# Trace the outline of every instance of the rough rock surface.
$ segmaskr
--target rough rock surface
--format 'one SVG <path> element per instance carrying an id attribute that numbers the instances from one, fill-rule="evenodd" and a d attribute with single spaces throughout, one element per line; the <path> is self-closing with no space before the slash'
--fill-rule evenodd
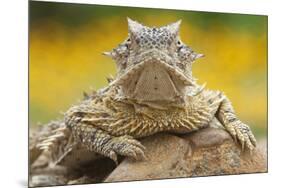
<path id="1" fill-rule="evenodd" d="M 101 158 L 93 161 L 79 168 L 69 169 L 65 167 L 61 166 L 56 166 L 52 167 L 43 165 L 45 161 L 44 158 L 41 158 L 41 162 L 40 160 L 35 167 L 33 164 L 33 169 L 30 175 L 30 179 L 29 184 L 30 187 L 42 186 L 57 185 L 76 184 L 101 183 L 116 167 L 115 163 L 111 159 L 107 158 Z"/>
<path id="2" fill-rule="evenodd" d="M 247 151 L 242 152 L 239 146 L 235 143 L 231 137 L 225 130 L 218 128 L 207 128 L 196 132 L 185 135 L 177 135 L 165 133 L 158 134 L 145 138 L 141 140 L 142 144 L 146 147 L 146 152 L 147 160 L 143 161 L 136 161 L 126 158 L 116 167 L 113 161 L 107 158 L 102 158 L 79 168 L 70 171 L 59 166 L 55 168 L 51 169 L 45 166 L 46 159 L 43 157 L 34 164 L 30 180 L 30 186 L 41 186 L 54 185 L 77 184 L 111 182 L 172 178 L 202 176 L 215 175 L 248 173 L 263 172 L 267 171 L 266 143 L 258 143 L 258 147 L 251 154 Z"/>
<path id="3" fill-rule="evenodd" d="M 182 136 L 181 137 L 169 134 L 159 134 L 142 140 L 142 142 L 146 148 L 146 154 L 148 158 L 146 161 L 133 161 L 129 159 L 125 159 L 106 179 L 105 182 L 129 181 L 138 180 L 173 178 L 183 177 L 204 176 L 212 175 L 235 174 L 248 173 L 263 172 L 267 172 L 267 164 L 265 151 L 258 148 L 250 154 L 248 151 L 241 152 L 240 147 L 236 144 L 225 130 L 214 128 L 208 128 L 191 134 Z"/>

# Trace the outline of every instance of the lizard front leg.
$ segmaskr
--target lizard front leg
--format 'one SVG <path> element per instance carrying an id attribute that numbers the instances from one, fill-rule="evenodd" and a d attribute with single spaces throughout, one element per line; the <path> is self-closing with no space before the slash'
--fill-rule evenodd
<path id="1" fill-rule="evenodd" d="M 209 103 L 214 104 L 215 108 L 214 112 L 216 117 L 231 135 L 234 139 L 239 141 L 241 145 L 243 151 L 245 146 L 250 150 L 254 149 L 256 145 L 256 140 L 249 126 L 244 123 L 237 117 L 230 101 L 223 93 L 219 92 L 214 92 L 216 97 L 209 99 Z"/>
<path id="2" fill-rule="evenodd" d="M 117 154 L 137 159 L 135 160 L 146 158 L 144 154 L 144 150 L 145 148 L 140 142 L 136 140 L 132 137 L 128 135 L 120 136 L 114 136 L 104 130 L 99 128 L 93 124 L 89 123 L 89 121 L 84 121 L 83 117 L 83 113 L 79 112 L 75 113 L 75 112 L 65 118 L 66 125 L 69 127 L 76 141 L 79 142 L 91 151 L 95 152 L 110 158 L 117 163 Z"/>

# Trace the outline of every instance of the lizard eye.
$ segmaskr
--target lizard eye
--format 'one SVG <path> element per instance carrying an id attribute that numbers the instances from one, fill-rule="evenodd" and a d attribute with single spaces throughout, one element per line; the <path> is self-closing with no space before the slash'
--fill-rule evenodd
<path id="1" fill-rule="evenodd" d="M 179 55 L 183 54 L 182 55 L 186 53 L 187 49 L 187 46 L 184 44 L 179 40 L 178 39 L 176 43 L 177 51 L 179 54 Z"/>
<path id="2" fill-rule="evenodd" d="M 132 40 L 131 40 L 130 36 L 129 38 L 127 38 L 123 44 L 124 45 L 126 46 L 127 50 L 129 50 L 131 45 Z"/>
<path id="3" fill-rule="evenodd" d="M 192 52 L 192 50 L 188 47 L 184 45 L 180 45 L 182 46 L 179 46 L 177 51 L 178 53 L 178 57 L 179 57 L 181 61 L 187 61 L 189 60 L 189 56 Z"/>
<path id="4" fill-rule="evenodd" d="M 177 40 L 176 45 L 179 49 L 180 48 L 184 46 L 184 44 L 179 40 Z"/>
<path id="5" fill-rule="evenodd" d="M 203 54 L 198 54 L 195 52 L 189 47 L 185 45 L 181 45 L 183 46 L 178 47 L 178 56 L 180 59 L 181 60 L 187 62 L 193 62 L 197 59 L 204 56 Z"/>
<path id="6" fill-rule="evenodd" d="M 178 52 L 180 56 L 186 56 L 190 54 L 191 52 L 192 54 L 192 50 L 186 46 L 184 45 L 182 45 L 178 47 Z"/>
<path id="7" fill-rule="evenodd" d="M 131 44 L 131 38 L 128 38 L 125 42 L 126 45 L 127 43 L 127 46 Z"/>
<path id="8" fill-rule="evenodd" d="M 128 45 L 126 44 L 122 44 L 117 47 L 119 48 L 116 48 L 116 52 L 120 55 L 122 55 L 126 53 L 128 49 Z"/>

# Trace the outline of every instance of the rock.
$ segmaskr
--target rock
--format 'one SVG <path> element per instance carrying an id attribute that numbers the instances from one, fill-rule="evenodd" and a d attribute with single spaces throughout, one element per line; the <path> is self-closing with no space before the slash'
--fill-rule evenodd
<path id="1" fill-rule="evenodd" d="M 154 135 L 146 138 L 141 141 L 146 148 L 145 152 L 148 159 L 145 161 L 134 161 L 127 158 L 106 178 L 105 182 L 129 181 L 138 180 L 160 179 L 184 177 L 205 176 L 212 175 L 235 174 L 248 173 L 263 172 L 267 172 L 267 164 L 265 151 L 258 148 L 250 154 L 249 151 L 242 152 L 237 144 L 233 140 L 229 134 L 225 130 L 216 128 L 208 128 L 183 136 L 177 136 L 163 133 Z"/>
<path id="2" fill-rule="evenodd" d="M 49 167 L 45 162 L 46 160 L 44 155 L 40 156 L 36 162 L 32 166 L 29 185 L 30 187 L 37 186 L 41 186 L 75 184 L 82 184 L 108 182 L 160 179 L 186 177 L 205 176 L 213 175 L 234 174 L 262 172 L 267 172 L 267 147 L 266 140 L 262 140 L 258 144 L 258 148 L 250 154 L 249 151 L 241 152 L 240 147 L 236 144 L 228 133 L 224 129 L 212 127 L 200 130 L 201 131 L 183 135 L 178 135 L 163 133 L 150 136 L 141 140 L 142 144 L 146 147 L 145 153 L 148 159 L 144 161 L 134 161 L 126 157 L 117 167 L 114 162 L 108 158 L 100 158 L 77 168 L 71 169 L 60 166 Z"/>
<path id="3" fill-rule="evenodd" d="M 76 179 L 71 178 L 73 179 L 67 183 L 70 184 L 74 184 L 93 183 L 100 183 L 116 168 L 116 164 L 111 159 L 107 158 L 100 158 L 92 162 L 82 166 L 79 169 L 81 176 L 77 179 Z"/>
<path id="4" fill-rule="evenodd" d="M 113 171 L 116 166 L 112 160 L 108 158 L 100 158 L 83 165 L 82 165 L 77 168 L 68 168 L 64 166 L 58 166 L 60 165 L 52 166 L 47 166 L 47 167 L 39 165 L 32 169 L 32 173 L 30 173 L 30 177 L 29 186 L 32 187 L 41 186 L 56 185 L 56 186 L 69 184 L 70 185 L 79 184 L 100 183 Z M 37 164 L 41 164 L 40 160 Z"/>
<path id="5" fill-rule="evenodd" d="M 71 185 L 86 184 L 92 183 L 96 183 L 96 181 L 92 179 L 92 178 L 85 175 L 86 176 L 83 176 L 77 179 L 68 181 L 68 183 L 66 184 Z"/>
<path id="6" fill-rule="evenodd" d="M 48 175 L 34 175 L 36 176 L 32 176 L 29 184 L 29 187 L 46 186 L 52 186 L 65 185 L 67 182 L 68 181 L 64 178 L 60 176 Z"/>
<path id="7" fill-rule="evenodd" d="M 30 171 L 29 177 L 30 175 L 29 183 L 29 187 L 48 186 L 54 186 L 65 185 L 68 181 L 70 177 L 75 178 L 79 176 L 80 175 L 76 172 L 69 172 L 67 168 L 62 166 L 58 166 L 54 166 L 53 167 L 47 166 L 37 166 Z"/>

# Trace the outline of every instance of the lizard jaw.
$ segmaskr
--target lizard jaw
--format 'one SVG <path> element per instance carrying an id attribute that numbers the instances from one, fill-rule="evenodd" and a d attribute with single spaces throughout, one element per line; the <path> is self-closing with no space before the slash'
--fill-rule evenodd
<path id="1" fill-rule="evenodd" d="M 166 106 L 172 103 L 184 103 L 183 99 L 185 95 L 187 87 L 194 85 L 193 79 L 189 78 L 185 75 L 180 72 L 173 66 L 165 62 L 158 59 L 152 57 L 147 59 L 139 63 L 133 67 L 125 74 L 114 82 L 111 84 L 115 84 L 121 87 L 122 92 L 125 97 L 134 101 L 140 104 L 145 104 L 151 106 Z"/>
<path id="2" fill-rule="evenodd" d="M 146 66 L 152 63 L 154 63 L 158 66 L 164 67 L 167 71 L 170 74 L 182 81 L 185 85 L 189 85 L 190 86 L 195 85 L 195 82 L 193 78 L 183 73 L 180 69 L 175 66 L 175 63 L 173 59 L 168 55 L 160 51 L 155 49 L 151 49 L 146 52 L 141 54 L 140 56 L 133 60 L 134 61 L 132 66 L 126 70 L 123 74 L 117 77 L 114 81 L 109 84 L 112 85 L 121 85 L 126 82 L 135 74 L 141 69 Z"/>

